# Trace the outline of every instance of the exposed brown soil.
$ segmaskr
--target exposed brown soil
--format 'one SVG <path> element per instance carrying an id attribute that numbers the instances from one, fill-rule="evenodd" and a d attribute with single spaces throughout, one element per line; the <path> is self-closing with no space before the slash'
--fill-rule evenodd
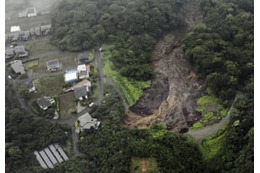
<path id="1" fill-rule="evenodd" d="M 182 43 L 188 28 L 195 24 L 200 23 L 202 19 L 200 12 L 198 1 L 193 1 L 185 6 L 185 10 L 187 27 L 177 28 L 169 34 L 164 36 L 162 40 L 158 42 L 154 49 L 152 57 L 154 70 L 154 78 L 153 76 L 151 87 L 145 91 L 143 95 L 136 104 L 131 107 L 128 115 L 124 122 L 127 127 L 146 128 L 155 123 L 165 123 L 169 129 L 175 132 L 182 132 L 186 131 L 188 127 L 200 118 L 200 114 L 196 110 L 197 105 L 196 101 L 203 93 L 205 89 L 203 81 L 199 80 L 196 74 L 185 57 L 182 47 Z"/>

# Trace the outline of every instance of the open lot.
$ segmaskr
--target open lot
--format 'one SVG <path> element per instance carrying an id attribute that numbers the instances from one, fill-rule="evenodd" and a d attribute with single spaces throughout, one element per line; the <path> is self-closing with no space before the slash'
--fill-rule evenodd
<path id="1" fill-rule="evenodd" d="M 37 98 L 45 96 L 48 96 L 55 97 L 63 93 L 63 88 L 62 88 L 64 81 L 62 73 L 61 75 L 51 76 L 36 80 L 35 79 L 35 83 L 34 81 L 36 87 L 37 93 L 35 95 Z"/>
<path id="2" fill-rule="evenodd" d="M 29 56 L 32 57 L 30 56 L 35 56 L 45 53 L 53 51 L 57 51 L 60 50 L 56 47 L 50 44 L 50 43 L 49 39 L 44 39 L 40 40 L 36 42 L 27 44 L 25 41 L 25 47 L 29 52 Z"/>
<path id="3" fill-rule="evenodd" d="M 60 99 L 60 119 L 66 119 L 70 118 L 72 114 L 71 113 L 71 112 L 76 111 L 76 105 L 75 98 L 73 92 L 69 92 L 69 93 L 64 94 L 60 96 L 59 101 Z"/>

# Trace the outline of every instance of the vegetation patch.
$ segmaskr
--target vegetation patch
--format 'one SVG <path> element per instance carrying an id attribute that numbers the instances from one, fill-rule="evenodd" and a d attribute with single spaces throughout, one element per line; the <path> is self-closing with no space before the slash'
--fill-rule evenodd
<path id="1" fill-rule="evenodd" d="M 136 157 L 132 157 L 131 160 L 131 168 L 130 172 L 133 173 L 159 173 L 159 168 L 158 170 L 157 162 L 155 158 L 144 158 Z"/>
<path id="2" fill-rule="evenodd" d="M 211 95 L 206 95 L 197 100 L 197 106 L 198 104 L 197 110 L 201 113 L 202 117 L 199 121 L 194 124 L 191 129 L 195 130 L 215 123 L 220 121 L 222 118 L 226 116 L 228 109 L 226 108 L 221 104 L 220 105 L 220 100 L 215 97 Z"/>
<path id="3" fill-rule="evenodd" d="M 25 68 L 27 69 L 31 69 L 38 66 L 39 62 L 39 60 L 37 59 L 35 60 L 29 61 L 24 64 Z"/>
<path id="4" fill-rule="evenodd" d="M 139 81 L 129 78 L 127 78 L 121 75 L 115 70 L 112 61 L 110 61 L 110 59 L 113 55 L 111 53 L 110 49 L 114 48 L 112 47 L 114 46 L 105 46 L 105 50 L 103 58 L 104 68 L 104 73 L 113 80 L 123 93 L 124 97 L 127 101 L 130 106 L 132 105 L 142 96 L 143 92 L 144 89 L 150 87 L 151 82 L 149 81 Z"/>
<path id="5" fill-rule="evenodd" d="M 47 96 L 55 97 L 63 93 L 63 89 L 62 86 L 64 82 L 64 80 L 63 75 L 54 75 L 56 76 L 51 76 L 39 79 L 34 82 L 36 87 L 37 93 L 33 95 L 36 97 L 40 97 Z"/>
<path id="6" fill-rule="evenodd" d="M 76 105 L 75 98 L 73 92 L 69 92 L 69 93 L 64 94 L 60 96 L 60 119 L 67 119 L 71 117 L 73 112 L 76 112 Z"/>
<path id="7" fill-rule="evenodd" d="M 223 143 L 224 138 L 226 133 L 226 125 L 223 127 L 215 133 L 209 137 L 203 140 L 201 144 L 201 148 L 203 156 L 204 159 L 207 160 L 214 158 L 219 152 Z"/>
<path id="8" fill-rule="evenodd" d="M 29 55 L 32 56 L 36 56 L 40 54 L 43 54 L 44 53 L 58 50 L 55 46 L 51 45 L 49 39 L 43 39 L 45 40 L 38 41 L 30 44 L 26 44 L 25 47 L 29 52 Z"/>

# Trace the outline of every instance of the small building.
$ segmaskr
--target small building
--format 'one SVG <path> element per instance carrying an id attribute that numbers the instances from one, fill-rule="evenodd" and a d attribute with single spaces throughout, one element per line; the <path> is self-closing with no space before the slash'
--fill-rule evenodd
<path id="1" fill-rule="evenodd" d="M 25 71 L 21 60 L 15 60 L 11 65 L 12 69 L 16 72 L 14 73 L 20 74 L 18 73 L 22 74 L 25 74 Z"/>
<path id="2" fill-rule="evenodd" d="M 83 52 L 79 54 L 78 59 L 78 65 L 80 65 L 85 64 L 89 62 L 89 54 L 88 56 L 87 52 Z"/>
<path id="3" fill-rule="evenodd" d="M 28 52 L 25 50 L 24 46 L 16 46 L 14 49 L 15 54 L 20 58 L 27 57 L 28 56 Z"/>
<path id="4" fill-rule="evenodd" d="M 9 33 L 8 38 L 10 42 L 13 42 L 18 41 L 19 37 L 19 32 L 12 32 L 14 33 Z"/>
<path id="5" fill-rule="evenodd" d="M 36 102 L 37 102 L 38 105 L 41 109 L 46 110 L 54 103 L 55 103 L 55 100 L 48 96 L 44 96 L 43 98 L 38 98 Z"/>
<path id="6" fill-rule="evenodd" d="M 39 25 L 38 27 L 30 28 L 29 32 L 30 32 L 31 35 L 40 36 L 41 36 L 41 30 Z"/>
<path id="7" fill-rule="evenodd" d="M 23 31 L 19 32 L 19 39 L 23 41 L 28 41 L 30 36 L 30 32 L 28 31 Z"/>
<path id="8" fill-rule="evenodd" d="M 10 58 L 14 57 L 15 53 L 13 48 L 9 48 L 11 49 L 6 49 L 5 52 L 5 57 L 6 59 L 10 59 Z"/>
<path id="9" fill-rule="evenodd" d="M 64 79 L 65 83 L 72 83 L 78 81 L 78 71 L 74 69 L 66 71 L 65 76 L 64 74 Z"/>
<path id="10" fill-rule="evenodd" d="M 89 92 L 89 88 L 87 86 L 84 86 L 76 88 L 75 87 L 74 94 L 76 98 L 76 99 L 80 100 L 84 100 L 82 99 L 85 98 L 87 99 L 88 98 L 87 93 Z"/>
<path id="11" fill-rule="evenodd" d="M 61 69 L 62 67 L 58 59 L 53 59 L 55 60 L 51 60 L 47 62 L 46 61 L 47 70 L 51 72 L 53 72 Z"/>
<path id="12" fill-rule="evenodd" d="M 91 82 L 85 79 L 86 80 L 83 80 L 77 83 L 71 87 L 63 91 L 66 92 L 73 91 L 77 88 L 84 86 L 88 87 L 87 90 L 89 93 L 89 89 L 91 86 Z"/>
<path id="13" fill-rule="evenodd" d="M 89 113 L 88 112 L 79 117 L 77 121 L 78 121 L 78 129 L 76 131 L 77 133 L 84 132 L 85 130 L 89 131 L 87 130 L 97 130 L 99 127 L 101 122 L 99 121 L 97 121 L 97 119 L 91 117 Z"/>
<path id="14" fill-rule="evenodd" d="M 35 7 L 31 7 L 26 9 L 26 13 L 28 17 L 32 17 L 37 16 L 36 8 Z"/>
<path id="15" fill-rule="evenodd" d="M 29 89 L 29 93 L 34 92 L 36 92 L 36 88 L 33 81 L 28 81 L 26 82 L 25 83 L 26 87 Z"/>
<path id="16" fill-rule="evenodd" d="M 77 69 L 79 73 L 79 79 L 82 79 L 90 77 L 89 76 L 89 70 L 88 69 L 90 68 L 86 68 L 88 67 L 84 64 L 80 64 L 82 65 L 78 65 Z"/>
<path id="17" fill-rule="evenodd" d="M 18 13 L 18 15 L 19 18 L 23 18 L 27 17 L 27 15 L 26 11 L 25 11 Z"/>
<path id="18" fill-rule="evenodd" d="M 45 36 L 49 34 L 51 28 L 51 24 L 47 24 L 49 25 L 42 25 L 41 28 L 41 34 Z"/>
<path id="19" fill-rule="evenodd" d="M 13 32 L 17 32 L 21 31 L 20 26 L 11 26 L 11 28 L 10 32 L 12 33 Z"/>

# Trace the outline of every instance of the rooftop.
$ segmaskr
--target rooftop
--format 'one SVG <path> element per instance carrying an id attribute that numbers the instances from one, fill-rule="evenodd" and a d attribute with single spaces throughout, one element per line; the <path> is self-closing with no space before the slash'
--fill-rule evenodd
<path id="1" fill-rule="evenodd" d="M 20 26 L 11 26 L 11 32 L 16 32 L 20 31 Z"/>
<path id="2" fill-rule="evenodd" d="M 64 78 L 65 82 L 69 82 L 78 80 L 78 71 L 73 69 L 73 70 L 66 71 L 65 75 L 64 76 L 65 80 Z"/>
<path id="3" fill-rule="evenodd" d="M 89 113 L 88 112 L 84 114 L 78 118 L 80 131 L 83 131 L 85 129 L 90 129 L 92 128 L 97 129 L 100 123 L 101 122 L 97 121 L 97 119 L 91 117 Z"/>
<path id="4" fill-rule="evenodd" d="M 78 99 L 82 98 L 83 97 L 87 96 L 87 86 L 83 86 L 81 87 L 75 88 L 74 93 L 75 97 Z"/>
<path id="5" fill-rule="evenodd" d="M 51 60 L 47 62 L 46 63 L 47 69 L 50 70 L 60 68 L 60 64 L 58 59 L 53 59 L 55 60 Z"/>
<path id="6" fill-rule="evenodd" d="M 21 60 L 16 60 L 16 62 L 15 60 L 13 64 L 11 64 L 12 69 L 16 72 L 14 73 L 17 73 L 25 74 L 25 71 Z"/>
<path id="7" fill-rule="evenodd" d="M 26 52 L 24 46 L 16 46 L 14 49 L 15 53 L 19 53 L 17 54 L 21 53 L 25 53 Z"/>
<path id="8" fill-rule="evenodd" d="M 37 102 L 38 106 L 45 110 L 48 109 L 48 108 L 51 104 L 55 102 L 54 100 L 47 96 L 46 96 L 42 98 L 38 98 L 36 102 Z"/>
<path id="9" fill-rule="evenodd" d="M 36 13 L 36 9 L 33 7 L 29 7 L 31 8 L 27 8 L 26 11 L 27 14 L 34 13 Z"/>

